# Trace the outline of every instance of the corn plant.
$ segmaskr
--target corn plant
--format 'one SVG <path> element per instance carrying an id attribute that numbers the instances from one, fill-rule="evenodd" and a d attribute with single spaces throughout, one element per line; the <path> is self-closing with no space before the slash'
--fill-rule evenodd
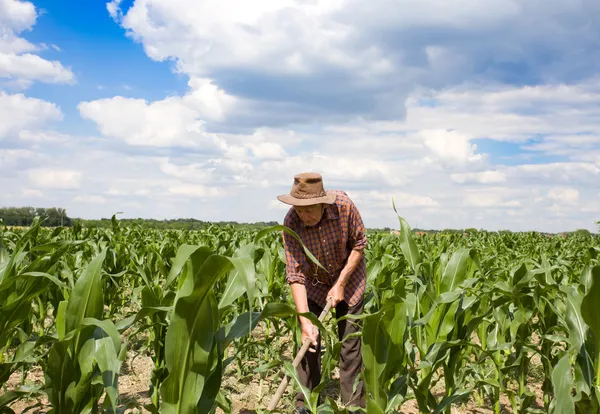
<path id="1" fill-rule="evenodd" d="M 300 385 L 297 373 L 282 354 L 293 354 L 300 348 L 300 330 L 294 305 L 285 280 L 285 261 L 281 239 L 282 225 L 257 232 L 212 224 L 201 230 L 153 230 L 136 225 L 124 226 L 113 215 L 110 228 L 83 227 L 79 222 L 71 228 L 47 229 L 39 219 L 28 229 L 7 229 L 0 224 L 0 412 L 10 412 L 14 401 L 47 395 L 50 405 L 45 412 L 120 412 L 125 408 L 119 397 L 118 377 L 128 354 L 149 356 L 154 364 L 147 388 L 151 402 L 142 407 L 153 413 L 232 413 L 234 398 L 221 384 L 231 374 L 240 382 L 254 375 L 274 393 L 281 371 L 294 379 L 289 387 L 304 393 L 310 410 L 321 413 L 345 413 L 354 408 L 340 406 L 334 398 L 318 399 L 339 360 L 341 344 L 333 334 L 334 317 L 320 324 L 314 315 L 305 315 L 321 328 L 323 348 L 322 383 L 312 392 Z M 355 318 L 361 320 L 364 368 L 362 374 L 370 413 L 396 413 L 405 402 L 414 399 L 421 413 L 445 413 L 468 401 L 502 413 L 501 398 L 506 397 L 513 413 L 587 413 L 600 411 L 600 331 L 597 308 L 600 285 L 599 236 L 548 237 L 539 233 L 484 232 L 448 233 L 414 237 L 407 222 L 399 216 L 400 235 L 370 232 L 367 251 L 367 286 L 364 315 Z M 25 374 L 37 366 L 45 373 L 42 382 L 28 384 Z M 535 398 L 532 379 L 541 384 L 542 398 Z M 290 411 L 291 398 L 286 397 L 280 412 Z M 310 260 L 317 260 L 305 249 Z"/>

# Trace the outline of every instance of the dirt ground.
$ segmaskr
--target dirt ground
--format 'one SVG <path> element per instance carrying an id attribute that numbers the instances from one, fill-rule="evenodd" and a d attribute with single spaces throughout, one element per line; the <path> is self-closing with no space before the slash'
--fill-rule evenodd
<path id="1" fill-rule="evenodd" d="M 251 413 L 253 410 L 266 408 L 280 383 L 281 379 L 279 372 L 261 379 L 260 374 L 249 375 L 241 379 L 237 378 L 235 364 L 233 362 L 225 372 L 222 383 L 222 388 L 232 404 L 232 413 L 237 414 Z M 152 402 L 149 390 L 151 374 L 154 366 L 150 355 L 129 351 L 122 367 L 118 382 L 120 395 L 119 402 L 121 407 L 136 406 L 136 408 L 125 408 L 123 413 L 150 413 L 142 407 Z M 36 399 L 19 400 L 10 406 L 16 413 L 47 413 L 51 408 L 48 399 L 44 396 Z M 452 407 L 451 414 L 493 414 L 492 404 L 477 405 L 472 397 L 467 404 Z M 335 368 L 323 393 L 324 397 L 330 396 L 340 407 L 338 372 Z M 543 396 L 539 375 L 535 378 L 530 376 L 529 388 L 536 396 L 535 406 L 543 408 Z M 293 390 L 291 382 L 277 408 L 283 413 L 292 413 Z M 40 385 L 44 383 L 44 374 L 38 366 L 26 373 L 25 384 Z M 416 400 L 412 399 L 404 403 L 401 408 L 400 414 L 419 414 Z M 292 361 L 290 338 L 283 338 L 280 344 L 284 358 Z M 15 388 L 22 382 L 21 371 L 10 376 L 7 386 L 8 391 Z M 265 327 L 260 324 L 252 332 L 253 340 L 260 342 L 266 339 Z M 431 391 L 438 400 L 444 395 L 443 378 Z M 506 395 L 501 395 L 502 413 L 512 413 L 512 409 Z M 541 368 L 539 356 L 534 356 L 531 361 L 530 373 Z M 253 368 L 257 365 L 255 361 L 248 361 L 247 367 Z M 123 339 L 126 340 L 130 330 L 124 332 Z M 221 410 L 217 408 L 217 414 L 224 414 Z M 474 341 L 479 342 L 475 336 Z M 0 395 L 4 394 L 0 389 Z"/>
<path id="2" fill-rule="evenodd" d="M 258 374 L 239 382 L 230 368 L 223 381 L 222 387 L 232 402 L 233 413 L 241 413 L 260 408 L 265 410 L 279 383 L 273 378 L 267 378 L 261 382 Z M 124 407 L 129 403 L 136 403 L 141 406 L 150 403 L 150 396 L 148 392 L 153 363 L 149 356 L 138 356 L 134 358 L 134 353 L 130 352 L 119 379 L 120 402 Z M 17 413 L 46 413 L 51 409 L 46 397 L 35 400 L 21 400 L 12 404 L 11 408 Z M 464 406 L 452 407 L 452 414 L 492 414 L 491 405 L 485 407 L 478 407 L 472 399 Z M 338 402 L 339 383 L 335 371 L 324 392 L 325 396 L 330 396 Z M 43 372 L 38 368 L 32 370 L 27 374 L 26 383 L 43 384 Z M 280 402 L 280 412 L 292 412 L 291 403 L 290 384 L 288 391 Z M 401 413 L 406 414 L 419 414 L 415 399 L 402 404 Z M 540 408 L 543 404 L 543 395 L 539 383 L 530 383 L 530 388 L 537 394 L 536 402 Z M 21 377 L 20 373 L 15 373 L 9 380 L 8 389 L 12 389 L 20 383 Z M 508 399 L 503 395 L 501 402 L 503 409 L 502 413 L 512 413 Z M 150 413 L 142 408 L 127 408 L 123 413 Z M 434 395 L 439 396 L 443 395 L 443 387 L 434 388 Z M 37 405 L 37 407 L 27 410 L 28 407 Z"/>

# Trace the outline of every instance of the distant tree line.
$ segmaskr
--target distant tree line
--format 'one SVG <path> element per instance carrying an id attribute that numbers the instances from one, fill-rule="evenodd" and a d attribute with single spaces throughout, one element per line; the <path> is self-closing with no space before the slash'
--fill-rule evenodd
<path id="1" fill-rule="evenodd" d="M 49 227 L 66 226 L 70 226 L 73 224 L 73 220 L 69 218 L 65 209 L 56 207 L 48 208 L 20 207 L 2 207 L 0 210 L 0 219 L 3 221 L 4 225 L 11 226 L 27 226 L 31 225 L 34 219 L 38 217 L 43 220 L 43 225 Z"/>
<path id="2" fill-rule="evenodd" d="M 112 227 L 111 218 L 105 218 L 90 220 L 68 217 L 66 209 L 57 207 L 47 208 L 23 207 L 0 207 L 0 220 L 7 226 L 30 226 L 35 218 L 39 217 L 43 222 L 43 226 L 52 227 L 62 226 L 69 227 L 78 221 L 85 227 Z M 280 224 L 276 221 L 247 223 L 241 223 L 234 221 L 209 222 L 191 218 L 167 219 L 162 220 L 141 218 L 129 219 L 117 219 L 123 226 L 138 225 L 145 228 L 164 229 L 199 230 L 211 225 L 230 226 L 241 229 L 258 230 Z M 475 234 L 479 232 L 485 232 L 485 230 L 472 228 L 462 229 L 447 229 L 439 230 L 414 228 L 411 232 L 422 234 Z M 399 230 L 388 227 L 367 229 L 367 233 L 375 233 L 383 231 L 387 233 Z M 564 232 L 564 234 L 575 234 L 583 236 L 589 236 L 593 234 L 587 229 L 578 229 L 570 232 Z M 508 230 L 502 230 L 498 233 L 513 233 Z M 600 221 L 598 221 L 599 230 L 600 234 Z"/>
<path id="3" fill-rule="evenodd" d="M 167 219 L 162 220 L 137 218 L 135 219 L 121 219 L 117 218 L 120 224 L 124 226 L 138 225 L 143 228 L 162 229 L 189 230 L 199 230 L 207 227 L 211 225 L 232 226 L 236 228 L 254 230 L 258 230 L 280 224 L 274 221 L 268 222 L 244 223 L 240 223 L 233 221 L 209 222 L 191 218 Z M 112 226 L 111 218 L 103 218 L 95 220 L 87 220 L 83 219 L 79 220 L 84 227 L 94 227 L 107 228 Z"/>

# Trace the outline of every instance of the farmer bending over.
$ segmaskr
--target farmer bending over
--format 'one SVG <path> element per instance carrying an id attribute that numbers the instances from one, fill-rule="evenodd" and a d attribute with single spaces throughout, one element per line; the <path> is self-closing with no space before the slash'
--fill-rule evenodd
<path id="1" fill-rule="evenodd" d="M 292 206 L 284 218 L 284 225 L 295 231 L 308 249 L 325 269 L 320 268 L 306 257 L 301 246 L 293 236 L 283 233 L 286 261 L 286 278 L 291 287 L 293 297 L 298 313 L 311 312 L 318 316 L 325 306 L 328 298 L 332 299 L 336 319 L 348 314 L 357 315 L 362 314 L 366 281 L 366 267 L 363 251 L 367 243 L 363 221 L 355 205 L 344 191 L 325 191 L 321 175 L 314 173 L 304 173 L 296 175 L 290 194 L 277 196 L 278 200 Z M 362 369 L 361 338 L 350 338 L 342 342 L 340 361 L 341 400 L 346 405 L 365 407 L 362 380 L 359 384 L 354 395 L 353 390 L 355 379 Z M 320 340 L 317 327 L 303 316 L 300 320 L 302 328 L 302 341 L 309 337 L 313 344 L 298 367 L 299 375 L 303 384 L 312 390 L 319 384 L 321 379 Z M 351 320 L 338 321 L 338 335 L 341 342 L 344 337 L 360 330 L 358 323 Z M 307 413 L 303 395 L 300 391 L 296 396 L 296 413 Z"/>

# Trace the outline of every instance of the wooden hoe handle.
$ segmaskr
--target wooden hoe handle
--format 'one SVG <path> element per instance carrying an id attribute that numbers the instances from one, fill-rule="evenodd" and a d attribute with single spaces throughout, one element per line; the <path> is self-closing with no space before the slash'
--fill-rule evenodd
<path id="1" fill-rule="evenodd" d="M 267 410 L 271 411 L 274 410 L 288 385 L 290 378 L 286 375 L 278 388 L 269 405 Z M 293 361 L 293 367 L 296 368 L 300 363 L 308 349 L 311 343 L 309 338 L 304 340 L 301 348 Z M 322 323 L 324 319 L 329 312 L 332 306 L 331 298 L 328 298 L 327 304 L 321 313 L 318 319 Z"/>

